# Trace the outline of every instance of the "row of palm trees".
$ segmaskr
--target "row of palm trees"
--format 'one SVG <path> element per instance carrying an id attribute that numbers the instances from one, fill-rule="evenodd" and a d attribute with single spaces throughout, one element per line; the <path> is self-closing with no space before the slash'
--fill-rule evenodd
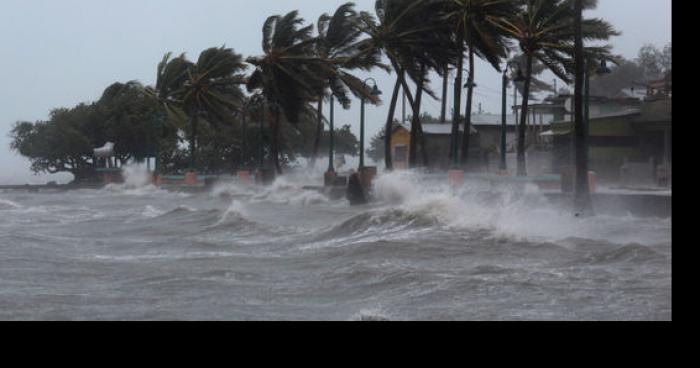
<path id="1" fill-rule="evenodd" d="M 202 121 L 215 125 L 226 114 L 241 113 L 249 98 L 263 103 L 272 133 L 269 144 L 272 163 L 278 172 L 282 171 L 279 161 L 279 131 L 281 123 L 297 124 L 301 113 L 315 113 L 318 125 L 314 156 L 318 154 L 319 140 L 324 125 L 323 102 L 330 99 L 332 125 L 334 102 L 338 101 L 343 108 L 350 108 L 351 95 L 378 104 L 379 100 L 367 85 L 352 73 L 377 69 L 395 72 L 396 80 L 390 99 L 385 129 L 386 169 L 393 170 L 391 136 L 399 93 L 404 92 L 413 113 L 409 159 L 411 167 L 419 166 L 419 146 L 423 165 L 429 164 L 420 120 L 423 97 L 440 99 L 430 88 L 430 76 L 434 73 L 445 79 L 442 98 L 444 103 L 449 70 L 456 70 L 450 156 L 454 165 L 466 165 L 469 159 L 469 134 L 460 134 L 460 127 L 464 125 L 464 132 L 470 132 L 477 57 L 483 59 L 500 72 L 513 52 L 522 54 L 525 66 L 522 96 L 530 96 L 534 65 L 541 64 L 569 84 L 576 72 L 576 28 L 577 12 L 596 7 L 596 0 L 376 0 L 374 12 L 356 11 L 353 3 L 343 4 L 333 15 L 323 14 L 314 26 L 305 22 L 296 11 L 269 17 L 263 25 L 262 55 L 245 59 L 231 49 L 223 47 L 204 51 L 196 63 L 188 61 L 184 55 L 174 58 L 168 53 L 159 65 L 157 83 L 152 92 L 172 114 L 190 122 L 190 148 L 194 165 L 196 152 L 197 127 Z M 581 19 L 580 38 L 589 42 L 604 41 L 617 34 L 611 25 L 600 19 Z M 528 112 L 528 98 L 524 98 L 521 111 L 518 147 L 518 175 L 527 175 L 525 156 L 525 129 Z M 609 58 L 610 46 L 596 46 L 582 49 L 585 58 Z M 468 60 L 465 122 L 461 120 L 464 58 Z M 256 68 L 250 75 L 244 74 L 247 64 Z M 242 89 L 243 85 L 254 97 L 246 97 Z"/>

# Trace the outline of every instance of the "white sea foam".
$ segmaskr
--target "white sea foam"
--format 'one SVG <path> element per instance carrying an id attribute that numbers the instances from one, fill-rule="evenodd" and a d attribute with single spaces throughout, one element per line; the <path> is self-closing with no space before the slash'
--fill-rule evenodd
<path id="1" fill-rule="evenodd" d="M 144 208 L 144 209 L 141 214 L 143 217 L 150 218 L 155 218 L 164 215 L 166 212 L 155 207 L 150 205 L 149 205 Z"/>
<path id="2" fill-rule="evenodd" d="M 670 223 L 656 219 L 642 219 L 631 217 L 607 216 L 603 215 L 587 218 L 577 218 L 567 210 L 553 206 L 534 187 L 527 187 L 520 191 L 509 187 L 494 188 L 485 183 L 469 182 L 462 189 L 454 190 L 445 183 L 436 183 L 426 182 L 418 174 L 410 172 L 398 172 L 383 175 L 376 181 L 375 192 L 378 199 L 409 213 L 432 218 L 448 228 L 471 230 L 491 230 L 496 236 L 517 239 L 556 241 L 571 238 L 582 238 L 626 243 L 655 244 L 669 240 Z M 479 197 L 480 193 L 497 193 L 498 197 L 491 200 Z"/>
<path id="3" fill-rule="evenodd" d="M 303 184 L 293 181 L 286 177 L 278 177 L 272 185 L 265 187 L 260 191 L 253 195 L 251 202 L 256 203 L 271 203 L 297 205 L 306 207 L 307 206 L 320 204 L 330 202 L 329 198 L 323 194 L 316 191 L 303 189 Z"/>
<path id="4" fill-rule="evenodd" d="M 12 201 L 0 198 L 0 211 L 10 210 L 14 210 L 22 208 L 22 206 Z"/>

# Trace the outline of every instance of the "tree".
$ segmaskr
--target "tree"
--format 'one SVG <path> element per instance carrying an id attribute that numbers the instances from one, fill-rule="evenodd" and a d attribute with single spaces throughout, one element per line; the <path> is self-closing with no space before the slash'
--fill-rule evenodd
<path id="1" fill-rule="evenodd" d="M 161 106 L 149 96 L 144 87 L 138 81 L 132 81 L 125 83 L 114 83 L 106 89 L 96 105 L 96 109 L 99 114 L 103 130 L 103 137 L 94 137 L 93 141 L 98 147 L 108 141 L 115 143 L 115 155 L 120 161 L 125 162 L 133 158 L 138 162 L 142 162 L 146 158 L 155 156 L 156 149 L 166 130 L 171 138 L 175 135 L 174 129 L 161 126 L 157 120 L 163 112 Z"/>
<path id="2" fill-rule="evenodd" d="M 647 44 L 640 48 L 636 63 L 642 68 L 644 75 L 644 82 L 660 79 L 663 75 L 664 69 L 663 61 L 664 53 L 651 44 Z"/>
<path id="3" fill-rule="evenodd" d="M 195 169 L 197 165 L 197 140 L 200 120 L 215 125 L 225 120 L 227 116 L 240 109 L 243 98 L 243 93 L 239 86 L 246 83 L 245 77 L 240 73 L 246 68 L 241 55 L 237 54 L 231 49 L 222 47 L 207 49 L 200 54 L 197 63 L 188 62 L 184 54 L 170 61 L 170 54 L 166 54 L 158 69 L 158 80 L 156 86 L 157 94 L 171 110 L 175 108 L 184 113 L 189 119 L 190 169 Z"/>
<path id="4" fill-rule="evenodd" d="M 325 84 L 324 75 L 317 72 L 326 68 L 322 61 L 314 55 L 314 48 L 316 40 L 311 36 L 313 26 L 300 27 L 305 21 L 298 17 L 298 11 L 293 11 L 284 16 L 277 15 L 268 18 L 263 27 L 263 39 L 262 46 L 264 55 L 256 57 L 248 57 L 247 62 L 255 66 L 256 70 L 250 77 L 247 86 L 249 91 L 259 91 L 266 99 L 270 109 L 272 133 L 270 145 L 271 149 L 271 158 L 278 173 L 282 174 L 282 168 L 279 161 L 279 136 L 282 113 L 288 122 L 294 125 L 298 123 L 300 113 L 307 108 L 307 104 L 318 100 L 318 94 L 323 88 Z"/>
<path id="5" fill-rule="evenodd" d="M 549 91 L 557 93 L 552 85 L 542 80 L 537 77 L 547 70 L 547 68 L 543 63 L 536 59 L 533 62 L 529 99 L 533 99 L 535 94 Z M 508 62 L 511 66 L 512 65 L 517 67 L 509 72 L 509 80 L 515 80 L 517 77 L 517 72 L 525 70 L 527 67 L 527 59 L 526 55 L 519 53 L 511 58 Z M 515 83 L 515 87 L 518 93 L 523 94 L 524 90 L 524 83 Z"/>
<path id="6" fill-rule="evenodd" d="M 428 86 L 430 82 L 428 78 L 430 72 L 433 71 L 444 78 L 448 71 L 448 66 L 455 63 L 459 57 L 459 50 L 452 37 L 449 25 L 443 21 L 446 17 L 445 4 L 441 1 L 426 1 L 425 5 L 416 8 L 412 16 L 413 23 L 420 26 L 416 33 L 417 39 L 407 43 L 407 47 L 400 50 L 400 61 L 407 74 L 416 86 L 415 95 L 411 95 L 411 90 L 403 77 L 402 84 L 412 109 L 410 146 L 409 157 L 409 165 L 413 168 L 417 166 L 417 154 L 420 139 L 421 152 L 424 166 L 429 166 L 429 158 L 422 126 L 422 118 L 421 107 L 424 93 L 437 101 L 437 96 Z"/>
<path id="7" fill-rule="evenodd" d="M 132 160 L 140 161 L 153 155 L 153 147 L 157 141 L 164 156 L 172 157 L 177 149 L 177 131 L 171 127 L 164 127 L 159 132 L 155 129 L 162 106 L 152 99 L 140 83 L 133 81 L 125 83 L 115 83 L 105 89 L 99 101 L 89 104 L 81 104 L 72 108 L 60 108 L 52 111 L 49 120 L 34 123 L 24 122 L 17 123 L 11 134 L 12 139 L 11 148 L 32 161 L 32 170 L 36 173 L 51 173 L 68 172 L 74 175 L 76 181 L 96 180 L 96 163 L 93 154 L 93 149 L 109 142 L 115 143 L 115 158 L 122 163 Z"/>
<path id="8" fill-rule="evenodd" d="M 388 67 L 381 63 L 381 54 L 379 50 L 366 47 L 366 40 L 360 40 L 362 33 L 357 27 L 358 14 L 354 9 L 354 3 L 346 3 L 338 8 L 333 16 L 324 13 L 317 22 L 317 34 L 315 46 L 315 56 L 323 61 L 326 85 L 319 95 L 317 113 L 317 127 L 313 150 L 310 163 L 313 168 L 317 156 L 323 131 L 323 99 L 326 94 L 326 89 L 331 88 L 331 105 L 335 96 L 345 109 L 349 109 L 351 102 L 348 92 L 359 98 L 364 98 L 373 104 L 378 104 L 380 100 L 377 96 L 373 96 L 370 90 L 363 81 L 349 72 L 357 69 L 369 71 L 375 67 L 379 67 L 388 71 Z"/>
<path id="9" fill-rule="evenodd" d="M 503 31 L 494 24 L 492 19 L 505 17 L 517 12 L 517 5 L 514 1 L 494 0 L 451 0 L 448 9 L 449 18 L 454 27 L 460 56 L 456 66 L 457 70 L 457 76 L 455 84 L 455 118 L 461 114 L 460 107 L 461 90 L 462 86 L 461 80 L 463 67 L 463 56 L 466 48 L 469 54 L 469 68 L 468 73 L 465 132 L 470 132 L 474 89 L 475 85 L 475 56 L 478 56 L 491 64 L 497 71 L 501 71 L 500 65 L 507 56 L 508 52 L 508 42 Z M 459 120 L 455 119 L 453 123 L 453 158 L 456 165 L 457 162 L 457 149 L 459 130 Z M 464 134 L 462 145 L 461 161 L 463 165 L 467 164 L 469 151 L 469 134 Z"/>
<path id="10" fill-rule="evenodd" d="M 455 54 L 454 48 L 445 46 L 450 38 L 449 32 L 445 32 L 445 24 L 433 16 L 438 8 L 438 2 L 421 0 L 377 0 L 375 4 L 375 16 L 365 11 L 360 14 L 361 30 L 368 35 L 367 50 L 382 50 L 389 60 L 397 75 L 397 79 L 393 91 L 385 128 L 385 161 L 387 170 L 393 170 L 391 147 L 391 131 L 399 92 L 402 87 L 408 96 L 415 116 L 420 116 L 416 112 L 420 104 L 420 93 L 425 91 L 433 97 L 434 93 L 427 88 L 427 74 L 430 69 L 444 74 L 444 66 L 449 64 L 449 55 Z M 417 84 L 416 99 L 412 98 L 406 82 L 406 74 Z M 414 126 L 412 139 L 415 143 L 420 127 L 420 123 L 414 121 L 411 126 Z M 415 162 L 415 152 L 411 155 Z"/>
<path id="11" fill-rule="evenodd" d="M 25 122 L 16 123 L 10 134 L 12 141 L 10 147 L 21 155 L 29 159 L 31 163 L 31 170 L 36 173 L 47 173 L 52 174 L 64 172 L 72 173 L 76 182 L 96 180 L 92 155 L 93 145 L 90 138 L 85 134 L 88 126 L 96 122 L 96 114 L 94 105 L 81 104 L 72 109 L 56 109 L 51 112 L 49 121 L 40 121 L 35 123 Z"/>
<path id="12" fill-rule="evenodd" d="M 574 72 L 574 46 L 575 34 L 573 25 L 575 17 L 573 0 L 520 0 L 521 6 L 520 11 L 508 17 L 494 19 L 494 23 L 510 37 L 519 43 L 521 51 L 526 55 L 526 62 L 525 79 L 523 90 L 523 96 L 530 96 L 534 60 L 538 60 L 556 75 L 567 83 L 571 82 L 571 76 Z M 604 41 L 618 34 L 609 23 L 601 19 L 594 18 L 582 20 L 582 38 L 589 41 Z M 526 133 L 526 126 L 529 100 L 525 98 L 522 105 L 518 143 L 518 176 L 527 176 L 527 168 L 525 155 Z M 601 46 L 585 48 L 586 59 L 593 59 L 594 55 L 609 55 L 610 46 Z M 582 6 L 584 10 L 595 8 L 597 0 L 585 0 Z"/>

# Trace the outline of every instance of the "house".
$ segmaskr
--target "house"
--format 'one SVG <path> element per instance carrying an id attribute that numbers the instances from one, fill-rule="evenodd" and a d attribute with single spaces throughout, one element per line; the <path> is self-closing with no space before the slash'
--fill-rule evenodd
<path id="1" fill-rule="evenodd" d="M 473 114 L 470 144 L 470 151 L 471 163 L 477 169 L 487 169 L 498 164 L 498 158 L 500 154 L 502 123 L 501 115 L 484 113 L 486 114 Z M 452 123 L 440 123 L 436 124 L 422 124 L 428 150 L 430 169 L 447 170 L 451 167 L 449 148 L 451 139 Z M 410 136 L 411 128 L 410 123 L 403 123 L 395 127 L 393 132 L 391 149 L 395 168 L 400 169 L 405 169 L 409 167 Z M 514 152 L 517 140 L 517 120 L 515 115 L 506 115 L 507 127 L 507 144 L 509 152 Z M 459 139 L 461 144 L 465 126 L 461 125 Z M 542 122 L 542 129 L 549 129 L 549 123 Z"/>
<path id="2" fill-rule="evenodd" d="M 591 170 L 596 171 L 601 180 L 618 183 L 632 180 L 642 184 L 651 184 L 661 181 L 670 180 L 672 156 L 672 98 L 665 96 L 659 96 L 636 101 L 596 98 L 591 100 L 589 135 L 589 154 Z M 560 171 L 573 164 L 573 126 L 570 113 L 552 123 L 552 129 L 550 133 L 554 138 L 553 166 Z"/>

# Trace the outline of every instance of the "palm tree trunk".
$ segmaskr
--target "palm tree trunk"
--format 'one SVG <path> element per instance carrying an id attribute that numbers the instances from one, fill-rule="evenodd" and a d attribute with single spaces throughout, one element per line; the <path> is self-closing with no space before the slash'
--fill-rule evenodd
<path id="1" fill-rule="evenodd" d="M 196 111 L 191 118 L 191 124 L 190 147 L 190 169 L 195 171 L 196 165 L 196 154 L 197 150 L 196 148 L 198 129 L 198 114 Z"/>
<path id="2" fill-rule="evenodd" d="M 283 172 L 279 160 L 279 143 L 280 121 L 280 112 L 278 108 L 273 114 L 274 115 L 272 125 L 271 153 L 271 158 L 275 169 L 277 173 L 281 175 Z"/>
<path id="3" fill-rule="evenodd" d="M 395 68 L 398 74 L 391 101 L 385 129 L 385 162 L 387 171 L 393 171 L 393 164 L 391 147 L 393 124 L 393 122 L 402 80 L 401 76 L 403 72 Z"/>
<path id="4" fill-rule="evenodd" d="M 413 115 L 411 123 L 411 137 L 409 159 L 410 168 L 415 168 L 417 165 L 417 160 L 418 140 L 421 134 L 422 129 L 421 128 L 420 114 L 424 83 L 425 82 L 421 81 L 417 84 L 416 89 L 415 100 L 411 104 Z M 422 74 L 425 73 L 426 66 L 422 66 Z M 404 89 L 408 84 L 404 82 Z"/>
<path id="5" fill-rule="evenodd" d="M 442 97 L 441 106 L 441 110 L 440 123 L 446 123 L 447 96 L 448 92 L 449 82 L 449 66 L 446 66 L 444 70 L 443 83 Z"/>
<path id="6" fill-rule="evenodd" d="M 309 166 L 311 168 L 315 167 L 316 162 L 320 148 L 320 144 L 323 131 L 323 96 L 320 96 L 318 103 L 317 110 L 317 125 L 316 134 L 313 147 L 312 154 Z"/>
<path id="7" fill-rule="evenodd" d="M 459 128 L 461 121 L 461 91 L 462 87 L 463 59 L 463 53 L 460 53 L 457 64 L 457 69 L 454 86 L 454 104 L 451 141 L 450 142 L 450 160 L 455 167 L 458 163 Z M 459 36 L 458 43 L 462 48 L 463 40 L 463 35 Z"/>
<path id="8" fill-rule="evenodd" d="M 582 34 L 582 22 L 583 0 L 575 0 L 575 18 L 574 22 L 575 34 L 575 90 L 574 94 L 575 114 L 575 142 L 576 164 L 576 178 L 575 205 L 576 211 L 584 215 L 591 215 L 593 210 L 588 179 L 588 150 L 586 128 L 584 120 L 583 97 L 583 91 L 586 65 L 584 58 L 584 48 Z"/>
<path id="9" fill-rule="evenodd" d="M 423 132 L 422 125 L 420 118 L 422 101 L 423 89 L 424 85 L 423 82 L 419 83 L 416 88 L 416 99 L 414 100 L 405 78 L 403 78 L 402 85 L 407 94 L 408 101 L 411 106 L 413 114 L 411 125 L 410 162 L 410 167 L 414 169 L 417 165 L 417 154 L 418 140 L 420 139 L 423 162 L 424 166 L 427 167 L 429 163 L 427 150 L 425 142 L 425 137 Z M 423 75 L 424 75 L 426 67 L 422 66 Z"/>
<path id="10" fill-rule="evenodd" d="M 466 106 L 466 112 L 465 116 L 466 120 L 465 125 L 465 134 L 464 132 L 461 160 L 462 164 L 465 168 L 468 163 L 469 156 L 470 142 L 471 124 L 473 104 L 474 82 L 475 71 L 474 70 L 474 51 L 471 46 L 469 49 L 469 83 Z"/>
<path id="11" fill-rule="evenodd" d="M 523 177 L 527 176 L 527 166 L 525 153 L 526 149 L 526 143 L 527 123 L 530 88 L 532 76 L 533 57 L 531 53 L 527 53 L 527 62 L 525 79 L 523 93 L 521 117 L 520 124 L 517 153 L 518 165 L 518 170 L 517 175 Z"/>

